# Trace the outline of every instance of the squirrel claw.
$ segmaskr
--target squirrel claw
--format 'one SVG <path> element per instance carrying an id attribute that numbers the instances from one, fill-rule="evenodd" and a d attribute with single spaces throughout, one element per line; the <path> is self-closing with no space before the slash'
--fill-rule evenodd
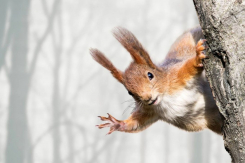
<path id="1" fill-rule="evenodd" d="M 196 47 L 196 65 L 194 66 L 199 67 L 203 67 L 202 60 L 207 58 L 209 57 L 205 54 L 206 44 L 205 46 L 206 39 L 200 39 L 197 44 Z"/>
<path id="2" fill-rule="evenodd" d="M 107 121 L 108 123 L 97 125 L 95 126 L 98 127 L 100 129 L 107 127 L 110 127 L 110 129 L 108 133 L 106 134 L 108 135 L 115 131 L 118 131 L 120 128 L 122 124 L 122 121 L 120 121 L 116 119 L 108 113 L 107 112 L 108 116 L 109 117 L 97 116 L 103 121 Z"/>
<path id="3" fill-rule="evenodd" d="M 110 127 L 112 125 L 109 123 L 104 123 L 106 124 L 95 125 L 100 129 L 101 129 L 105 127 Z"/>

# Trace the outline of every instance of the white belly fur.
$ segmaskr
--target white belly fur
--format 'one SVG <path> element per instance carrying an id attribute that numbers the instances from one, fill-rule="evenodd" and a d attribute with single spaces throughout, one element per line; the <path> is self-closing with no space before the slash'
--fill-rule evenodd
<path id="1" fill-rule="evenodd" d="M 186 87 L 185 87 L 177 93 L 174 93 L 174 95 L 170 95 L 164 94 L 162 97 L 160 107 L 158 110 L 162 119 L 163 120 L 176 126 L 183 129 L 190 131 L 198 131 L 207 128 L 207 120 L 205 117 L 206 113 L 216 108 L 215 101 L 214 101 L 208 84 L 203 77 L 200 81 L 199 77 L 199 81 L 195 80 L 189 81 Z"/>

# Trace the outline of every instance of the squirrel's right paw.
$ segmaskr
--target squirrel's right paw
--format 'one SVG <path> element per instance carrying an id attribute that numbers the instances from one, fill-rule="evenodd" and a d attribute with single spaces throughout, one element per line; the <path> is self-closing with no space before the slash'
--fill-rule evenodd
<path id="1" fill-rule="evenodd" d="M 203 67 L 202 60 L 206 58 L 208 58 L 207 55 L 206 56 L 204 49 L 205 51 L 205 45 L 206 39 L 200 39 L 197 44 L 196 47 L 196 65 L 194 66 L 199 67 Z"/>
<path id="2" fill-rule="evenodd" d="M 107 113 L 108 115 L 108 119 L 107 117 L 99 116 L 98 117 L 103 121 L 107 121 L 108 123 L 97 125 L 96 125 L 99 129 L 107 127 L 110 127 L 110 129 L 108 133 L 107 134 L 107 135 L 110 134 L 115 131 L 123 131 L 123 126 L 125 125 L 124 122 L 116 119 L 108 113 Z"/>

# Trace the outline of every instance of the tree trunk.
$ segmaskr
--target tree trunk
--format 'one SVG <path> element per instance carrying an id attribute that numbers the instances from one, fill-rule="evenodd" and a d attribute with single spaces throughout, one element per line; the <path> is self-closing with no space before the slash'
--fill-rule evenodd
<path id="1" fill-rule="evenodd" d="M 9 110 L 7 124 L 7 135 L 5 157 L 5 163 L 25 163 L 25 157 L 28 146 L 29 140 L 27 140 L 29 131 L 28 130 L 27 115 L 26 111 L 29 88 L 30 77 L 27 70 L 27 64 L 28 42 L 28 28 L 29 2 L 28 0 L 11 0 L 10 3 L 10 16 L 11 14 L 9 29 L 11 33 L 11 65 L 9 77 L 10 85 L 9 106 Z"/>
<path id="2" fill-rule="evenodd" d="M 207 52 L 209 59 L 204 60 L 204 65 L 207 77 L 209 81 L 215 100 L 220 112 L 224 118 L 224 124 L 222 129 L 225 147 L 232 157 L 232 162 L 237 163 L 245 162 L 245 122 L 243 113 L 245 105 L 245 31 L 245 3 L 240 0 L 193 0 L 205 38 L 206 38 L 208 47 Z"/>

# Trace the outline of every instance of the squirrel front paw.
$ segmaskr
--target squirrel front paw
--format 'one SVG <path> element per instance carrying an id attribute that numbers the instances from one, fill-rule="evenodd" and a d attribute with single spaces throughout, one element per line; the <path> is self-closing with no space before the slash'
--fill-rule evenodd
<path id="1" fill-rule="evenodd" d="M 106 134 L 108 135 L 115 131 L 123 131 L 123 127 L 125 126 L 125 123 L 122 121 L 116 119 L 108 113 L 107 113 L 108 115 L 108 119 L 107 117 L 99 116 L 98 117 L 103 121 L 107 121 L 108 123 L 97 125 L 96 126 L 100 129 L 107 127 L 110 127 L 110 129 L 108 133 Z"/>
<path id="2" fill-rule="evenodd" d="M 200 39 L 197 44 L 196 47 L 196 62 L 195 66 L 198 67 L 203 67 L 202 60 L 206 58 L 208 58 L 207 55 L 206 56 L 204 49 L 205 51 L 205 45 L 206 39 Z"/>

